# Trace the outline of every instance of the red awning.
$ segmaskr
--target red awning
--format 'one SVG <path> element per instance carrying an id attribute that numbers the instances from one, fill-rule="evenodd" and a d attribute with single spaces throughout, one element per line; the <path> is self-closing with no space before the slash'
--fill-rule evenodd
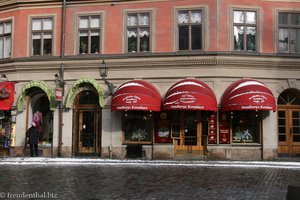
<path id="1" fill-rule="evenodd" d="M 143 80 L 133 80 L 127 82 L 123 84 L 117 89 L 112 98 L 111 106 L 111 110 L 139 110 L 156 111 L 160 111 L 161 109 L 161 98 L 160 94 L 156 88 L 154 86 L 147 82 Z"/>
<path id="2" fill-rule="evenodd" d="M 0 110 L 10 110 L 12 104 L 14 100 L 14 83 L 10 82 L 0 82 Z"/>
<path id="3" fill-rule="evenodd" d="M 245 110 L 271 110 L 276 111 L 276 102 L 272 92 L 268 89 L 266 85 L 258 81 L 249 79 L 243 79 L 238 81 L 237 81 L 229 86 L 224 93 L 221 100 L 222 111 Z"/>
<path id="4" fill-rule="evenodd" d="M 166 110 L 206 110 L 217 111 L 217 105 L 216 98 L 213 92 L 208 85 L 198 80 L 194 79 L 187 79 L 176 82 L 168 91 L 165 96 L 164 101 L 163 108 Z"/>

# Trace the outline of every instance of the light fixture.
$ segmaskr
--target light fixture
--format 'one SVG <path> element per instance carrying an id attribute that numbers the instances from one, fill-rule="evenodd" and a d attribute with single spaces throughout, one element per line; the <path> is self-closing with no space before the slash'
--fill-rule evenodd
<path id="1" fill-rule="evenodd" d="M 100 75 L 107 86 L 109 91 L 109 95 L 112 95 L 114 92 L 115 86 L 113 84 L 106 80 L 106 78 L 108 74 L 108 69 L 106 64 L 104 60 L 102 60 L 101 64 L 99 66 L 99 71 Z"/>

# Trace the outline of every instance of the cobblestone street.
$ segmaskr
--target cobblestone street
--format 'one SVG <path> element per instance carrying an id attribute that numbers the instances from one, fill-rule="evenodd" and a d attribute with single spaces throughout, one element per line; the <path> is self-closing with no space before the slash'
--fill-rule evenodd
<path id="1" fill-rule="evenodd" d="M 15 160 L 1 160 L 1 170 L 0 196 L 4 199 L 29 199 L 35 197 L 40 197 L 38 199 L 112 199 L 272 199 L 285 200 L 288 185 L 300 187 L 300 163 L 272 162 L 268 163 L 260 162 L 186 162 L 124 161 L 74 160 L 70 161 L 62 159 L 53 163 L 51 159 L 41 160 L 30 159 L 25 161 Z"/>

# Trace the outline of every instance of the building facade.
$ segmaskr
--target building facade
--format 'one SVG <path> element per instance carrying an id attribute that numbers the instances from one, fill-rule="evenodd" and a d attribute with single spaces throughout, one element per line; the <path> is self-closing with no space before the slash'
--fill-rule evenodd
<path id="1" fill-rule="evenodd" d="M 186 0 L 134 1 L 72 0 L 68 1 L 40 0 L 22 1 L 8 0 L 0 3 L 0 66 L 1 82 L 0 105 L 1 155 L 12 156 L 29 156 L 25 133 L 33 121 L 37 123 L 40 134 L 40 156 L 93 156 L 118 159 L 134 158 L 153 159 L 220 159 L 243 160 L 273 160 L 281 156 L 300 156 L 300 2 L 296 0 Z M 107 68 L 108 74 L 102 74 L 101 70 Z"/>

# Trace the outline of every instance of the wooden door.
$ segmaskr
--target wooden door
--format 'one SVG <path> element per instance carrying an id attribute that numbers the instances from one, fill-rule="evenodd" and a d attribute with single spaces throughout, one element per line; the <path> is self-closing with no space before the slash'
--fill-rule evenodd
<path id="1" fill-rule="evenodd" d="M 96 139 L 97 133 L 96 135 L 97 130 L 96 128 L 95 111 L 81 110 L 79 112 L 79 116 L 78 123 L 79 121 L 78 132 L 78 136 L 79 140 L 78 145 L 78 154 L 94 153 L 96 149 Z"/>
<path id="2" fill-rule="evenodd" d="M 300 156 L 300 109 L 290 109 L 286 108 L 288 109 L 278 109 L 278 150 L 279 156 Z"/>
<path id="3" fill-rule="evenodd" d="M 202 133 L 202 129 L 201 112 L 197 111 L 181 111 L 179 117 L 180 137 L 176 140 L 174 145 L 175 149 L 175 154 L 178 155 L 185 155 L 189 154 L 196 155 L 203 155 L 203 150 L 204 150 L 201 139 Z"/>

